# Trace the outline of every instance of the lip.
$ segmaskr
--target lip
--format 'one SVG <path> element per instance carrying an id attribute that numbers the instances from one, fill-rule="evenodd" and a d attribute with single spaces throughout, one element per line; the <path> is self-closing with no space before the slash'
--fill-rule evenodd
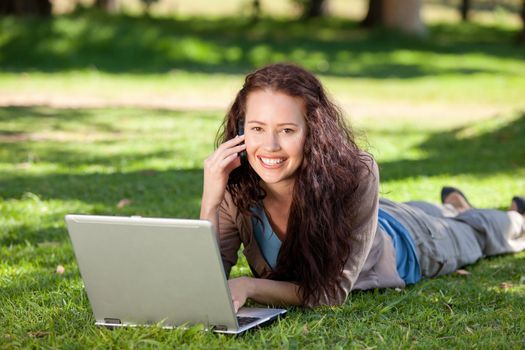
<path id="1" fill-rule="evenodd" d="M 266 168 L 267 169 L 276 169 L 282 167 L 285 163 L 287 159 L 286 157 L 272 157 L 262 156 L 258 155 L 257 158 L 262 167 Z M 282 159 L 283 161 L 279 163 L 272 164 L 268 164 L 263 161 L 262 158 L 267 159 L 273 160 L 276 159 Z"/>

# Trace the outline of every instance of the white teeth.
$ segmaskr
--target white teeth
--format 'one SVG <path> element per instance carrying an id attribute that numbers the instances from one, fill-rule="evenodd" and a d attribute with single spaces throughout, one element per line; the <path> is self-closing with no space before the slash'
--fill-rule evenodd
<path id="1" fill-rule="evenodd" d="M 274 165 L 282 163 L 285 160 L 281 158 L 262 158 L 262 157 L 260 158 L 263 163 L 267 165 Z"/>

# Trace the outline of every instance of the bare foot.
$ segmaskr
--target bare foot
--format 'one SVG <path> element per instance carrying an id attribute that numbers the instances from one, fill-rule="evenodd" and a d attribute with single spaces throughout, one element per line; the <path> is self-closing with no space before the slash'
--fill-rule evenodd
<path id="1" fill-rule="evenodd" d="M 450 204 L 460 213 L 464 212 L 472 208 L 467 201 L 462 195 L 457 192 L 451 192 L 451 193 L 447 195 L 444 199 L 444 204 Z"/>

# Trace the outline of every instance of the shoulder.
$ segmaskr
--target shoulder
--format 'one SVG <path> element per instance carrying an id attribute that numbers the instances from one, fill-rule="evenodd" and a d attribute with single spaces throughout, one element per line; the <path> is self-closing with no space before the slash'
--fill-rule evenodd
<path id="1" fill-rule="evenodd" d="M 358 154 L 359 160 L 363 165 L 365 169 L 366 168 L 364 172 L 363 171 L 363 176 L 372 176 L 378 178 L 379 178 L 379 171 L 377 163 L 374 157 L 369 153 L 364 151 L 360 151 Z"/>
<path id="2" fill-rule="evenodd" d="M 364 196 L 372 194 L 376 195 L 379 189 L 379 178 L 380 178 L 378 165 L 373 156 L 367 152 L 361 151 L 359 154 L 359 161 L 362 165 L 361 170 L 359 175 L 358 186 L 358 191 Z"/>

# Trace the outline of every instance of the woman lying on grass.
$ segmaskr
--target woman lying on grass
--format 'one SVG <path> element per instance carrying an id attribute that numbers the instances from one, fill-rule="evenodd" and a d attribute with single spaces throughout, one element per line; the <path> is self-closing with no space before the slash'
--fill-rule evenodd
<path id="1" fill-rule="evenodd" d="M 248 75 L 225 119 L 217 149 L 205 161 L 201 218 L 212 222 L 218 232 L 223 263 L 227 276 L 237 260 L 237 252 L 243 242 L 245 255 L 255 277 L 242 277 L 228 280 L 235 308 L 241 308 L 249 298 L 263 304 L 316 306 L 343 304 L 351 290 L 390 287 L 403 287 L 425 277 L 432 277 L 453 272 L 459 267 L 473 263 L 484 256 L 520 251 L 525 248 L 524 199 L 515 196 L 510 212 L 473 209 L 461 192 L 453 187 L 442 190 L 443 207 L 421 202 L 398 203 L 378 198 L 379 174 L 375 159 L 356 145 L 352 131 L 346 124 L 338 108 L 328 99 L 320 82 L 310 73 L 294 65 L 278 64 L 265 67 Z M 243 151 L 248 161 L 241 161 Z"/>

